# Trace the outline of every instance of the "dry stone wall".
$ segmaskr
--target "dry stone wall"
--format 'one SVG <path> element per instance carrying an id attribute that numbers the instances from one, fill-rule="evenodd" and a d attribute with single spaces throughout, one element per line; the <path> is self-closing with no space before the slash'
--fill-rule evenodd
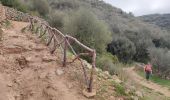
<path id="1" fill-rule="evenodd" d="M 1 3 L 0 6 L 0 22 L 1 22 L 6 19 L 5 14 L 5 10 L 3 6 L 2 5 Z"/>

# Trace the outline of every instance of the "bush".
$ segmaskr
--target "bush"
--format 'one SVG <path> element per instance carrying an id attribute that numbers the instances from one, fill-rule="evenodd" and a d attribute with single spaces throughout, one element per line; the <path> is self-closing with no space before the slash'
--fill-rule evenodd
<path id="1" fill-rule="evenodd" d="M 131 61 L 136 52 L 136 49 L 134 45 L 130 40 L 125 37 L 119 36 L 114 36 L 112 42 L 109 44 L 108 45 L 107 51 L 112 53 L 112 54 L 117 56 L 119 59 L 119 60 L 127 63 L 127 62 Z"/>
<path id="2" fill-rule="evenodd" d="M 19 4 L 18 0 L 0 0 L 3 5 L 11 7 L 15 7 Z"/>
<path id="3" fill-rule="evenodd" d="M 114 64 L 119 62 L 117 57 L 107 53 L 108 54 L 103 54 L 103 55 L 98 57 L 97 60 L 96 64 L 98 65 L 96 66 L 105 71 L 110 71 L 108 72 L 112 75 L 116 74 L 115 67 L 114 69 Z"/>
<path id="4" fill-rule="evenodd" d="M 69 9 L 73 9 L 78 8 L 80 4 L 79 5 L 79 0 L 54 0 L 56 1 L 52 1 L 50 4 L 52 7 L 53 8 L 61 10 L 64 10 L 67 9 L 65 10 Z"/>
<path id="5" fill-rule="evenodd" d="M 48 0 L 33 0 L 33 10 L 35 10 L 39 12 L 41 14 L 39 15 L 45 16 L 49 13 L 50 9 L 49 5 L 47 1 Z"/>
<path id="6" fill-rule="evenodd" d="M 126 95 L 125 90 L 125 89 L 122 85 L 118 84 L 115 85 L 115 90 L 118 96 L 125 96 Z"/>
<path id="7" fill-rule="evenodd" d="M 26 6 L 22 5 L 18 0 L 0 0 L 0 1 L 3 5 L 15 8 L 18 10 L 23 11 L 21 12 L 26 12 L 27 10 Z"/>
<path id="8" fill-rule="evenodd" d="M 103 53 L 101 52 L 105 51 L 106 45 L 110 40 L 110 31 L 109 33 L 106 23 L 105 25 L 103 21 L 97 19 L 96 16 L 91 13 L 87 10 L 82 9 L 78 11 L 72 15 L 70 19 L 69 17 L 65 22 L 64 29 L 65 33 L 67 33 L 71 34 L 71 35 L 79 40 L 84 44 L 92 48 L 95 48 L 98 54 L 99 53 Z M 84 51 L 81 48 L 77 47 L 75 48 L 79 50 L 77 51 Z"/>
<path id="9" fill-rule="evenodd" d="M 50 25 L 58 29 L 60 29 L 64 27 L 64 18 L 65 14 L 63 12 L 57 11 L 58 12 L 53 12 L 50 14 L 49 15 L 49 19 L 48 17 L 49 21 L 47 21 L 51 24 Z"/>
<path id="10" fill-rule="evenodd" d="M 154 43 L 155 47 L 160 48 L 166 48 L 170 49 L 170 35 L 166 35 L 164 36 L 163 36 L 157 39 L 153 39 L 152 42 Z"/>
<path id="11" fill-rule="evenodd" d="M 164 78 L 170 78 L 170 52 L 168 50 L 161 48 L 150 48 L 149 51 L 149 56 L 153 65 L 154 65 L 155 73 L 156 74 Z"/>

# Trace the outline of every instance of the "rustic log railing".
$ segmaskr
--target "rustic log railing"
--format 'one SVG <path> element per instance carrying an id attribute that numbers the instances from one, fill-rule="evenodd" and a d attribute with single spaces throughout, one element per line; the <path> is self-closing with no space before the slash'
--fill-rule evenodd
<path id="1" fill-rule="evenodd" d="M 49 46 L 49 45 L 53 45 L 51 51 L 52 55 L 54 53 L 58 45 L 59 47 L 63 53 L 63 64 L 64 68 L 67 64 L 73 63 L 75 60 L 79 60 L 81 63 L 84 74 L 84 76 L 87 87 L 88 92 L 92 92 L 93 86 L 93 80 L 95 68 L 96 56 L 96 52 L 95 50 L 88 47 L 80 42 L 75 38 L 71 36 L 67 35 L 65 35 L 61 32 L 55 28 L 51 27 L 46 21 L 38 17 L 32 16 L 16 10 L 12 8 L 6 7 L 4 7 L 5 11 L 5 15 L 8 20 L 21 21 L 25 22 L 29 22 L 30 24 L 24 29 L 27 29 L 37 34 L 39 38 L 45 37 L 46 39 L 46 45 Z M 86 69 L 81 59 L 80 60 L 80 56 L 88 56 L 92 58 L 92 66 L 90 76 L 88 79 Z M 71 41 L 75 43 L 81 47 L 82 48 L 86 50 L 86 52 L 85 53 L 81 53 L 77 54 L 73 48 L 71 43 L 68 41 Z M 75 57 L 71 62 L 67 62 L 67 51 L 68 49 L 72 49 L 71 50 L 75 56 Z"/>

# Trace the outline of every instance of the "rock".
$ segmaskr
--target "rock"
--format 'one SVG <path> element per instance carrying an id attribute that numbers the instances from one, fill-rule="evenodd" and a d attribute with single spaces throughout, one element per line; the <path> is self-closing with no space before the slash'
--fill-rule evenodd
<path id="1" fill-rule="evenodd" d="M 136 90 L 135 86 L 129 86 L 129 89 L 132 91 L 136 91 Z"/>
<path id="2" fill-rule="evenodd" d="M 85 97 L 90 98 L 94 97 L 96 94 L 96 90 L 92 89 L 94 90 L 92 92 L 88 92 L 85 88 L 83 91 L 84 92 L 82 92 Z"/>
<path id="3" fill-rule="evenodd" d="M 24 56 L 23 56 L 16 58 L 16 60 L 21 67 L 23 64 L 23 66 L 28 64 L 28 62 Z"/>
<path id="4" fill-rule="evenodd" d="M 117 99 L 113 96 L 111 96 L 110 95 L 109 100 L 115 100 Z"/>
<path id="5" fill-rule="evenodd" d="M 132 100 L 138 100 L 140 99 L 136 96 L 131 96 Z"/>
<path id="6" fill-rule="evenodd" d="M 116 100 L 125 100 L 125 99 L 121 97 L 117 97 L 119 98 L 116 98 Z"/>
<path id="7" fill-rule="evenodd" d="M 110 75 L 108 71 L 104 71 L 104 74 L 109 76 Z"/>
<path id="8" fill-rule="evenodd" d="M 121 84 L 123 82 L 119 79 L 114 79 L 114 80 L 117 84 Z"/>
<path id="9" fill-rule="evenodd" d="M 42 79 L 46 78 L 47 74 L 48 73 L 43 72 L 45 73 L 41 73 L 39 77 L 41 79 Z"/>
<path id="10" fill-rule="evenodd" d="M 56 74 L 60 76 L 60 75 L 64 74 L 64 70 L 62 69 L 57 69 L 56 72 Z"/>
<path id="11" fill-rule="evenodd" d="M 82 60 L 83 62 L 83 66 L 84 64 L 86 68 L 87 67 L 89 69 L 93 68 L 91 67 L 93 66 L 86 61 L 87 60 Z"/>
<path id="12" fill-rule="evenodd" d="M 11 95 L 8 94 L 7 97 L 8 95 L 8 99 L 6 100 L 15 100 L 15 97 Z"/>
<path id="13" fill-rule="evenodd" d="M 71 83 L 68 83 L 66 84 L 69 89 L 73 88 L 75 86 Z"/>
<path id="14" fill-rule="evenodd" d="M 139 91 L 136 91 L 135 93 L 137 96 L 142 98 L 143 97 L 143 93 Z"/>
<path id="15" fill-rule="evenodd" d="M 32 57 L 28 57 L 25 59 L 29 62 L 31 62 L 33 60 Z"/>
<path id="16" fill-rule="evenodd" d="M 2 27 L 2 31 L 5 31 L 4 27 L 3 29 Z"/>
<path id="17" fill-rule="evenodd" d="M 13 83 L 12 82 L 8 82 L 7 85 L 8 87 L 12 87 L 13 85 Z"/>
<path id="18" fill-rule="evenodd" d="M 51 56 L 44 56 L 42 59 L 42 61 L 46 62 L 50 62 L 55 61 L 55 58 Z"/>
<path id="19" fill-rule="evenodd" d="M 129 90 L 128 88 L 125 92 L 127 95 L 131 92 L 130 88 Z"/>
<path id="20" fill-rule="evenodd" d="M 114 75 L 111 77 L 114 79 L 118 79 L 118 76 Z"/>
<path id="21" fill-rule="evenodd" d="M 99 72 L 99 69 L 97 68 L 94 69 L 96 70 L 94 71 Z"/>

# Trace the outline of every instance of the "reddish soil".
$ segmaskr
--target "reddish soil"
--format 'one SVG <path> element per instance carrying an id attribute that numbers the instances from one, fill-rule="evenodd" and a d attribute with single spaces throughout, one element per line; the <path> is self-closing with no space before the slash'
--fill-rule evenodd
<path id="1" fill-rule="evenodd" d="M 12 28 L 8 29 L 4 29 L 3 38 L 3 39 L 0 43 L 0 100 L 84 100 L 88 99 L 84 97 L 81 92 L 80 87 L 81 86 L 77 86 L 78 84 L 77 80 L 74 79 L 74 75 L 73 73 L 68 71 L 75 65 L 71 65 L 65 68 L 62 68 L 61 63 L 61 59 L 58 59 L 62 56 L 58 53 L 52 54 L 54 55 L 50 54 L 49 48 L 44 44 L 33 34 L 28 32 L 24 33 L 20 32 L 21 29 L 27 25 L 29 25 L 27 23 L 19 22 L 12 22 Z M 65 72 L 58 76 L 57 71 L 61 72 L 61 71 Z M 76 68 L 75 71 L 76 73 Z"/>

